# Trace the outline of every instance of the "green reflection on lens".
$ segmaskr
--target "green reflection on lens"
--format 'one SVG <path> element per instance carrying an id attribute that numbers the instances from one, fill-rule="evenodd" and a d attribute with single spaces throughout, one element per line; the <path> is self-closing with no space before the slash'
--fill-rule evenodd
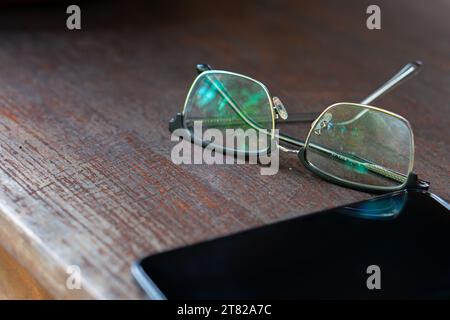
<path id="1" fill-rule="evenodd" d="M 345 165 L 347 170 L 351 170 L 352 171 L 354 170 L 360 174 L 363 174 L 368 173 L 368 169 L 363 165 L 358 163 L 352 162 L 348 161 L 350 160 L 345 160 Z"/>
<path id="2" fill-rule="evenodd" d="M 187 98 L 185 108 L 183 114 L 186 127 L 192 130 L 194 121 L 201 121 L 203 130 L 204 131 L 210 128 L 222 130 L 225 137 L 225 129 L 241 129 L 246 130 L 250 128 L 266 129 L 269 133 L 273 128 L 273 115 L 271 107 L 270 99 L 266 90 L 261 84 L 251 79 L 235 74 L 219 71 L 205 72 L 199 76 L 191 89 L 190 94 Z M 240 151 L 245 150 L 255 149 L 255 146 L 250 147 L 248 143 L 241 142 L 236 148 Z M 270 140 L 270 135 L 265 134 L 264 138 Z M 264 147 L 270 146 L 270 141 Z"/>

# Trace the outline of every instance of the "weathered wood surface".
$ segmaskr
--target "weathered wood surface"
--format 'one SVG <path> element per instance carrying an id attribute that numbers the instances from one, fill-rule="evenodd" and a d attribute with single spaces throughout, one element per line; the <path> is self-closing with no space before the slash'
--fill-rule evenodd
<path id="1" fill-rule="evenodd" d="M 195 75 L 194 64 L 205 61 L 219 68 L 247 74 L 266 83 L 272 94 L 280 96 L 291 111 L 319 111 L 335 101 L 358 101 L 407 62 L 421 58 L 425 64 L 423 73 L 373 104 L 399 113 L 409 119 L 415 132 L 416 152 L 415 168 L 422 178 L 432 181 L 432 192 L 449 199 L 450 26 L 448 16 L 450 5 L 447 1 L 379 1 L 382 11 L 382 31 L 368 31 L 365 26 L 367 1 L 260 2 L 244 1 L 174 3 L 165 1 L 143 4 L 137 1 L 120 4 L 86 4 L 82 6 L 83 22 L 81 32 L 70 32 L 65 29 L 65 7 L 3 8 L 0 14 L 0 242 L 55 298 L 144 298 L 129 272 L 130 265 L 136 258 L 272 222 L 371 197 L 367 194 L 342 188 L 323 181 L 305 170 L 293 155 L 281 155 L 280 172 L 274 176 L 261 176 L 258 165 L 176 166 L 170 160 L 171 141 L 167 127 L 169 118 L 180 110 L 189 86 Z M 83 278 L 83 290 L 66 290 L 67 265 L 80 265 Z M 301 131 L 290 124 L 290 133 Z"/>

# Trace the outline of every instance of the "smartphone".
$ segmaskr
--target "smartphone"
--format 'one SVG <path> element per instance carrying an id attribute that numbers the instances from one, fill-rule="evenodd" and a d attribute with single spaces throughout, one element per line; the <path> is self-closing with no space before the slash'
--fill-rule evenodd
<path id="1" fill-rule="evenodd" d="M 151 299 L 355 299 L 426 298 L 450 298 L 450 208 L 448 203 L 432 193 L 415 191 L 400 191 L 352 204 L 280 222 L 182 248 L 150 256 L 136 262 L 132 267 L 132 274 Z"/>

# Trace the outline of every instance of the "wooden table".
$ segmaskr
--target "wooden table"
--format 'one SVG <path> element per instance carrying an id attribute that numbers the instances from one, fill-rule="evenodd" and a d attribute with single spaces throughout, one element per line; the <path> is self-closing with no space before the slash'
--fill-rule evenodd
<path id="1" fill-rule="evenodd" d="M 415 170 L 432 183 L 431 191 L 449 200 L 450 25 L 448 1 L 378 1 L 382 15 L 382 30 L 370 31 L 366 27 L 368 1 L 231 2 L 169 2 L 87 3 L 82 5 L 82 31 L 67 31 L 65 8 L 59 5 L 1 8 L 0 20 L 0 242 L 10 257 L 29 272 L 46 293 L 36 297 L 73 298 L 144 298 L 130 273 L 131 262 L 140 257 L 254 227 L 371 197 L 367 194 L 343 188 L 323 181 L 304 169 L 294 155 L 281 155 L 279 173 L 274 176 L 261 176 L 259 165 L 176 165 L 171 162 L 170 151 L 173 146 L 168 129 L 168 119 L 180 110 L 189 86 L 195 76 L 194 64 L 206 62 L 217 68 L 247 74 L 266 83 L 272 94 L 280 96 L 290 111 L 320 111 L 329 104 L 340 101 L 359 101 L 406 63 L 418 59 L 424 60 L 423 72 L 373 104 L 401 114 L 410 120 L 414 130 L 416 147 Z M 80 266 L 82 276 L 82 290 L 67 290 L 67 268 L 70 264 Z M 6 286 L 11 277 L 0 278 L 0 293 Z M 291 133 L 302 132 L 295 126 L 290 126 Z"/>

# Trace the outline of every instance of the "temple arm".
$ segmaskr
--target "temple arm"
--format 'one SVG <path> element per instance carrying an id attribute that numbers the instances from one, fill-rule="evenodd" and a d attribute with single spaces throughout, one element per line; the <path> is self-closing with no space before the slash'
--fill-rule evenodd
<path id="1" fill-rule="evenodd" d="M 369 104 L 375 100 L 388 92 L 403 82 L 419 72 L 422 65 L 422 61 L 416 61 L 407 64 L 396 74 L 372 93 L 360 102 L 362 104 Z M 310 112 L 308 113 L 289 113 L 289 117 L 285 120 L 277 119 L 277 122 L 282 123 L 308 122 L 312 122 L 320 116 L 321 112 Z M 356 116 L 358 118 L 363 115 L 367 111 L 365 110 Z"/>

